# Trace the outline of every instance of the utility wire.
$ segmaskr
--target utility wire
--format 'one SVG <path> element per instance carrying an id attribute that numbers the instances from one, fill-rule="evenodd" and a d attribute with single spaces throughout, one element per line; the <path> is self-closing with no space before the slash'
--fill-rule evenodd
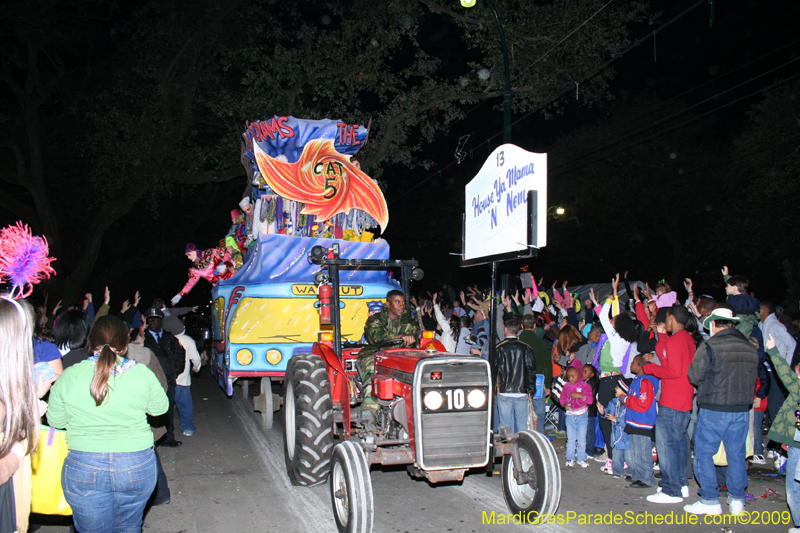
<path id="1" fill-rule="evenodd" d="M 560 98 L 567 92 L 572 90 L 576 83 L 581 83 L 592 78 L 607 68 L 610 64 L 619 59 L 635 48 L 639 46 L 647 39 L 670 25 L 708 0 L 699 0 L 697 2 L 658 28 L 636 41 L 627 48 L 616 55 L 598 67 L 590 71 L 586 74 L 578 81 L 572 82 L 556 93 L 550 100 L 533 110 L 525 114 L 511 124 L 514 126 L 535 113 L 537 113 L 549 106 Z M 408 189 L 391 201 L 389 205 L 393 204 L 400 199 L 435 177 L 441 174 L 442 171 L 447 169 L 456 164 L 456 161 L 452 161 L 446 165 Z M 503 131 L 499 131 L 473 147 L 473 151 L 486 144 L 487 145 L 495 138 L 501 135 Z"/>
<path id="2" fill-rule="evenodd" d="M 672 101 L 683 97 L 705 86 L 716 82 L 744 68 L 762 60 L 788 47 L 799 43 L 800 39 L 791 42 L 750 61 L 712 79 L 690 88 L 679 94 L 662 101 L 646 111 L 633 115 L 623 122 L 618 125 L 619 128 L 623 127 L 634 122 L 644 115 L 651 115 L 660 108 Z"/>
<path id="3" fill-rule="evenodd" d="M 594 159 L 588 162 L 550 176 L 551 177 L 564 175 L 607 158 L 629 150 L 644 143 L 681 128 L 698 120 L 710 114 L 758 94 L 770 91 L 786 84 L 796 78 L 800 77 L 800 73 L 798 73 L 773 84 L 773 85 L 759 89 L 751 93 L 719 106 L 697 116 L 675 125 L 655 133 L 619 150 Z"/>
<path id="4" fill-rule="evenodd" d="M 645 126 L 626 134 L 610 142 L 605 145 L 590 151 L 552 168 L 552 170 L 556 170 L 576 161 L 580 160 L 609 148 L 627 139 L 670 120 L 686 113 L 699 106 L 724 95 L 747 84 L 795 62 L 800 61 L 800 57 L 790 60 L 778 66 L 766 71 L 738 84 L 713 95 L 703 100 Z"/>
<path id="5" fill-rule="evenodd" d="M 604 70 L 611 64 L 642 44 L 645 41 L 673 23 L 685 15 L 706 2 L 706 0 L 700 0 L 658 28 L 636 41 L 631 45 L 598 67 L 588 72 L 580 79 L 569 83 L 550 100 L 537 108 L 528 112 L 512 123 L 512 125 L 516 125 L 530 116 L 541 111 L 563 96 L 565 94 L 572 91 L 575 86 L 591 79 Z M 502 134 L 502 130 L 488 138 L 487 142 Z"/>
<path id="6" fill-rule="evenodd" d="M 518 77 L 529 71 L 532 67 L 545 58 L 562 44 L 570 37 L 589 22 L 609 5 L 614 1 L 610 0 L 594 13 L 586 20 L 563 38 L 555 45 L 543 55 L 534 61 L 523 71 L 516 76 Z"/>
<path id="7" fill-rule="evenodd" d="M 589 22 L 609 5 L 614 1 L 610 0 L 587 19 L 584 22 L 574 29 L 543 55 L 531 63 L 526 69 L 515 76 L 517 78 L 524 74 L 534 66 L 534 65 L 542 60 L 581 28 Z M 459 120 L 464 120 L 464 118 L 487 101 L 488 100 L 483 100 L 465 113 L 463 118 Z"/>

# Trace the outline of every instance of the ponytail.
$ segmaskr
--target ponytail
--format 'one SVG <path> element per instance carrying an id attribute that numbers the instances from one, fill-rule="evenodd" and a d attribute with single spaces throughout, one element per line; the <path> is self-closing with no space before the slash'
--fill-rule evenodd
<path id="1" fill-rule="evenodd" d="M 94 376 L 90 388 L 91 395 L 95 400 L 97 406 L 101 405 L 109 393 L 108 382 L 112 372 L 117 363 L 117 356 L 125 354 L 128 342 L 127 329 L 119 318 L 107 315 L 97 319 L 89 335 L 89 342 L 93 352 L 98 356 L 95 366 Z"/>
<path id="2" fill-rule="evenodd" d="M 90 388 L 90 392 L 95 401 L 97 406 L 100 406 L 108 393 L 108 380 L 117 360 L 117 354 L 112 350 L 110 346 L 106 344 L 100 350 L 95 367 L 94 376 Z"/>

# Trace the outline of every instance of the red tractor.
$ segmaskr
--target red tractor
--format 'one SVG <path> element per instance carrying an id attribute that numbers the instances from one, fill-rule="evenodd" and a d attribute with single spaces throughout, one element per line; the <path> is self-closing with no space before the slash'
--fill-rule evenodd
<path id="1" fill-rule="evenodd" d="M 360 346 L 342 346 L 339 325 L 339 268 L 401 268 L 403 293 L 408 297 L 411 280 L 423 277 L 415 261 L 339 259 L 336 248 L 314 247 L 309 259 L 323 267 L 315 281 L 320 284 L 331 282 L 331 333 L 313 345 L 311 353 L 293 355 L 286 369 L 284 401 L 286 464 L 292 484 L 312 486 L 329 481 L 333 509 L 339 532 L 371 533 L 374 514 L 370 470 L 372 464 L 389 465 L 407 464 L 411 476 L 425 478 L 431 483 L 462 480 L 468 469 L 493 467 L 495 459 L 502 457 L 502 481 L 505 499 L 511 513 L 524 513 L 529 518 L 556 513 L 561 497 L 561 475 L 555 451 L 546 436 L 532 431 L 501 435 L 491 433 L 493 391 L 489 363 L 480 357 L 446 353 L 441 344 L 424 333 L 420 349 L 401 348 L 402 339 L 388 340 L 376 354 L 372 391 L 381 406 L 376 430 L 367 430 L 358 418 L 363 397 L 356 356 Z"/>

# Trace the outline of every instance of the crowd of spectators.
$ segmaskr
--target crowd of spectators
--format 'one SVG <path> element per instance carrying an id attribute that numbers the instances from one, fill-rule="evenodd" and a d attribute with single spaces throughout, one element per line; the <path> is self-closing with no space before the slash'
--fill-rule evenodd
<path id="1" fill-rule="evenodd" d="M 749 292 L 749 280 L 744 276 L 730 276 L 727 267 L 721 269 L 725 300 L 694 292 L 691 279 L 684 280 L 685 300 L 663 280 L 651 290 L 649 284 L 633 283 L 618 274 L 611 282 L 607 295 L 596 294 L 592 286 L 585 295 L 570 291 L 567 283 L 547 289 L 534 281 L 525 288 L 523 279 L 512 280 L 511 289 L 493 295 L 475 286 L 460 292 L 449 286 L 410 298 L 422 329 L 434 330 L 450 352 L 483 356 L 490 362 L 495 393 L 494 430 L 502 433 L 504 426 L 513 432 L 528 428 L 527 397 L 531 398 L 536 431 L 546 431 L 550 439 L 566 438 L 566 468 L 589 467 L 591 459 L 601 464 L 601 471 L 635 488 L 652 489 L 646 500 L 666 505 L 683 503 L 694 491 L 700 499 L 683 507 L 687 513 L 721 514 L 720 489 L 728 490 L 728 512 L 738 514 L 745 508 L 748 465 L 766 465 L 769 460 L 786 479 L 787 500 L 795 527 L 789 532 L 800 533 L 800 470 L 800 423 L 795 412 L 800 401 L 800 354 L 797 349 L 798 326 L 782 308 Z M 689 485 L 694 478 L 698 488 L 692 492 Z M 497 323 L 490 329 L 492 310 Z"/>
<path id="2" fill-rule="evenodd" d="M 527 430 L 533 409 L 533 429 L 566 442 L 565 468 L 588 468 L 595 460 L 602 472 L 635 488 L 652 489 L 647 501 L 666 505 L 683 503 L 691 495 L 690 482 L 696 479 L 700 499 L 683 507 L 689 513 L 722 514 L 719 490 L 726 487 L 728 510 L 735 515 L 744 509 L 748 464 L 765 465 L 768 459 L 786 476 L 787 502 L 798 533 L 800 524 L 800 431 L 795 411 L 800 402 L 800 355 L 797 349 L 797 324 L 779 307 L 752 294 L 745 276 L 732 276 L 723 268 L 725 302 L 694 293 L 691 280 L 685 280 L 686 297 L 683 303 L 665 281 L 654 288 L 616 276 L 611 283 L 581 293 L 570 291 L 567 282 L 547 289 L 535 280 L 492 295 L 476 286 L 459 291 L 447 286 L 411 297 L 408 319 L 435 333 L 448 352 L 487 358 L 492 370 L 495 432 Z M 168 307 L 160 298 L 141 311 L 139 293 L 112 313 L 108 288 L 96 312 L 91 294 L 64 311 L 59 303 L 48 313 L 45 303 L 34 310 L 26 301 L 0 298 L 0 405 L 4 423 L 0 443 L 0 487 L 12 480 L 17 503 L 16 526 L 23 532 L 27 527 L 26 501 L 30 506 L 30 452 L 36 447 L 38 420 L 66 430 L 69 452 L 61 476 L 77 531 L 118 527 L 140 528 L 145 506 L 170 503 L 170 492 L 156 446 L 179 447 L 171 411 L 177 407 L 182 435 L 190 438 L 196 430 L 191 410 L 191 372 L 201 365 L 195 341 L 187 335 L 181 317 L 195 309 Z M 141 480 L 139 484 L 117 483 L 120 478 Z"/>
<path id="3" fill-rule="evenodd" d="M 76 305 L 61 311 L 61 301 L 48 314 L 45 303 L 34 308 L 26 300 L 0 297 L 0 417 L 4 422 L 0 435 L 0 502 L 14 502 L 13 509 L 0 505 L 0 531 L 34 531 L 37 525 L 28 526 L 31 506 L 31 453 L 37 448 L 40 424 L 66 430 L 67 453 L 61 473 L 61 481 L 76 531 L 141 531 L 145 507 L 170 503 L 170 492 L 157 447 L 178 447 L 183 443 L 174 437 L 173 407 L 177 407 L 182 435 L 189 437 L 195 433 L 191 393 L 191 371 L 198 372 L 201 364 L 196 342 L 186 334 L 182 316 L 198 308 L 166 308 L 162 299 L 155 299 L 149 309 L 139 311 L 140 293 L 121 304 L 117 313 L 110 310 L 111 292 L 106 288 L 102 305 L 95 311 L 92 295 L 87 293 Z"/>

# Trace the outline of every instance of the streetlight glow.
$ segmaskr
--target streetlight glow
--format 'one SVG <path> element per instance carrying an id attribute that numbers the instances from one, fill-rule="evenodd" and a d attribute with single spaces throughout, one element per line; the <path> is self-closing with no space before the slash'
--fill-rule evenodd
<path id="1" fill-rule="evenodd" d="M 466 8 L 470 8 L 475 6 L 477 0 L 460 0 L 462 7 Z"/>
<path id="2" fill-rule="evenodd" d="M 565 209 L 561 207 L 557 207 L 556 210 L 556 214 L 561 215 L 562 215 L 565 213 Z"/>

